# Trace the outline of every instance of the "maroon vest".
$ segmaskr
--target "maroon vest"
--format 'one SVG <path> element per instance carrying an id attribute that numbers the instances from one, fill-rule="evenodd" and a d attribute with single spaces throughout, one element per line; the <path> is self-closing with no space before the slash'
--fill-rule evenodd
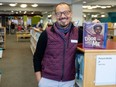
<path id="1" fill-rule="evenodd" d="M 45 52 L 45 54 L 42 61 L 42 76 L 49 79 L 60 81 L 65 81 L 74 80 L 75 78 L 75 55 L 77 46 L 77 42 L 76 42 L 78 39 L 78 29 L 76 27 L 72 26 L 72 28 L 70 32 L 66 34 L 64 38 L 61 35 L 61 31 L 60 33 L 56 27 L 49 28 L 51 29 L 46 29 L 48 38 L 47 42 L 47 46 Z"/>

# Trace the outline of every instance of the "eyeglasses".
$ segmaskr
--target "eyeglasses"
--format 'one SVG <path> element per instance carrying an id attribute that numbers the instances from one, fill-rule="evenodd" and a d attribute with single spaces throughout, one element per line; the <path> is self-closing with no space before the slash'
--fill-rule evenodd
<path id="1" fill-rule="evenodd" d="M 62 16 L 63 13 L 65 16 L 69 15 L 71 11 L 64 11 L 62 12 L 58 12 L 54 13 L 57 14 L 55 15 L 59 17 Z"/>

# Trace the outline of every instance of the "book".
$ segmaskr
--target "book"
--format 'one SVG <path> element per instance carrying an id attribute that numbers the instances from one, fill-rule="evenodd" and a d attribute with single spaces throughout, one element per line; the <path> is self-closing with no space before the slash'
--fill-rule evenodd
<path id="1" fill-rule="evenodd" d="M 107 37 L 108 25 L 107 23 L 99 23 L 85 22 L 83 25 L 83 47 L 86 48 L 106 48 L 107 41 Z"/>

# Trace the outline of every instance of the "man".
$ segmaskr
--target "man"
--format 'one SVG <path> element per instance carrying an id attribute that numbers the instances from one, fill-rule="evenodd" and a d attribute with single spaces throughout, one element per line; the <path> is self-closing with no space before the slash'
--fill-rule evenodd
<path id="1" fill-rule="evenodd" d="M 70 6 L 66 3 L 59 3 L 55 8 L 55 16 L 57 21 L 53 24 L 53 26 L 48 28 L 44 31 L 42 33 L 40 36 L 38 41 L 36 50 L 34 54 L 34 58 L 33 58 L 35 74 L 38 82 L 38 86 L 41 87 L 74 87 L 75 79 L 75 57 L 78 39 L 78 29 L 75 27 L 74 26 L 72 22 L 71 23 L 72 15 Z"/>

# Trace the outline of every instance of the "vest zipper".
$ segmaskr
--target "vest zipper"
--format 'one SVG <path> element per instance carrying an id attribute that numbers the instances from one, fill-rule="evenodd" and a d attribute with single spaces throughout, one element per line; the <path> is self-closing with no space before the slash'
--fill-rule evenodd
<path id="1" fill-rule="evenodd" d="M 64 58 L 65 60 L 65 55 L 66 45 L 66 41 L 64 41 L 64 45 L 63 54 L 63 60 L 62 69 L 62 73 L 61 80 L 63 80 L 64 74 L 64 60 L 65 62 Z"/>

